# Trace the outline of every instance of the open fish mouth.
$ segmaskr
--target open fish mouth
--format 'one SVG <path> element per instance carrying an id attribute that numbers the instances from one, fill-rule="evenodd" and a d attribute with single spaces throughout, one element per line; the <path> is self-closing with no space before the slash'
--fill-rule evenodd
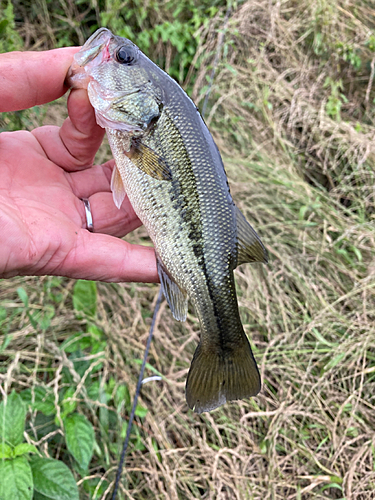
<path id="1" fill-rule="evenodd" d="M 113 37 L 112 33 L 106 28 L 102 28 L 96 32 L 87 40 L 79 53 L 75 56 L 75 60 L 79 66 L 89 69 L 94 66 L 96 66 L 110 60 L 109 45 Z"/>
<path id="2" fill-rule="evenodd" d="M 102 28 L 94 33 L 85 43 L 80 50 L 74 57 L 73 62 L 68 72 L 66 79 L 66 84 L 71 88 L 87 88 L 89 83 L 92 79 L 90 71 L 93 67 L 98 66 L 110 60 L 109 45 L 113 36 L 111 32 L 105 28 Z"/>

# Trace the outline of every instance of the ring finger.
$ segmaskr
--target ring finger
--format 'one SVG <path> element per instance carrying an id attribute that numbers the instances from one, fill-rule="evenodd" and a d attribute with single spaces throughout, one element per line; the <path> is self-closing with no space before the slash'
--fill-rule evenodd
<path id="1" fill-rule="evenodd" d="M 100 232 L 114 236 L 121 237 L 127 234 L 138 227 L 142 225 L 141 221 L 137 217 L 127 197 L 126 196 L 120 209 L 115 206 L 113 200 L 112 193 L 104 192 L 94 194 L 88 198 L 89 202 L 94 232 Z M 88 220 L 83 200 L 77 198 L 77 206 L 78 210 L 81 215 L 82 227 L 88 229 Z"/>

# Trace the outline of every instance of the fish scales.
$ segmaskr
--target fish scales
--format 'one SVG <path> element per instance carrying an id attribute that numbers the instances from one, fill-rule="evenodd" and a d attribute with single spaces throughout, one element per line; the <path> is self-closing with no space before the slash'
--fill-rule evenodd
<path id="1" fill-rule="evenodd" d="M 95 107 L 98 123 L 105 127 L 116 165 L 112 181 L 115 202 L 119 206 L 126 192 L 136 213 L 146 227 L 155 247 L 159 275 L 163 290 L 175 318 L 182 321 L 186 319 L 188 298 L 192 301 L 201 325 L 201 339 L 193 358 L 187 381 L 186 395 L 189 406 L 198 412 L 209 411 L 228 401 L 256 395 L 260 388 L 259 373 L 240 319 L 235 288 L 233 271 L 239 263 L 255 261 L 267 262 L 266 250 L 254 231 L 234 204 L 221 158 L 215 143 L 196 107 L 177 83 L 153 63 L 130 41 L 113 35 L 107 29 L 101 29 L 88 40 L 76 57 L 76 65 L 72 67 L 70 80 L 75 86 L 83 69 L 89 78 L 82 86 L 87 86 L 91 103 Z"/>
<path id="2" fill-rule="evenodd" d="M 234 290 L 230 274 L 230 261 L 233 261 L 233 244 L 235 240 L 233 214 L 233 203 L 230 197 L 224 198 L 223 203 L 214 205 L 215 190 L 225 191 L 209 167 L 213 165 L 200 154 L 199 147 L 195 148 L 197 161 L 191 161 L 189 145 L 187 145 L 188 155 L 181 146 L 179 160 L 175 159 L 172 169 L 174 181 L 170 183 L 153 179 L 135 166 L 122 166 L 120 159 L 117 163 L 125 183 L 125 190 L 136 212 L 147 228 L 157 253 L 172 276 L 176 276 L 176 282 L 183 289 L 187 291 L 194 304 L 200 303 L 199 312 L 205 306 L 200 317 L 204 331 L 213 334 L 212 325 L 221 321 L 227 323 L 233 316 L 230 306 L 234 311 L 238 311 L 235 293 L 222 295 L 218 292 L 216 302 L 212 302 L 212 296 L 222 287 Z M 179 131 L 164 123 L 169 120 L 162 117 L 154 132 L 159 136 L 162 147 L 182 140 Z M 110 142 L 115 157 L 119 158 L 124 147 L 121 134 L 109 132 Z M 216 230 L 222 233 L 219 243 L 212 238 L 212 234 Z M 220 338 L 221 329 L 217 328 L 218 341 L 224 344 L 227 336 Z M 215 311 L 214 307 L 226 313 L 223 318 Z M 237 329 L 230 328 L 230 335 L 238 335 Z M 190 143 L 195 146 L 193 130 Z M 171 218 L 169 213 L 174 213 L 175 217 Z M 214 197 L 206 196 L 210 192 Z M 203 176 L 198 174 L 203 171 Z"/>

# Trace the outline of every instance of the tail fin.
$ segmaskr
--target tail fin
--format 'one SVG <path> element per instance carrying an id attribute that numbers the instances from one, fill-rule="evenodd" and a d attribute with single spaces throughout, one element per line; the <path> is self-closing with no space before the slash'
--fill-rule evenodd
<path id="1" fill-rule="evenodd" d="M 244 334 L 244 343 L 234 350 L 223 351 L 215 347 L 199 344 L 195 352 L 186 382 L 186 397 L 189 407 L 198 413 L 210 411 L 222 405 L 228 401 L 241 399 L 256 395 L 260 391 L 261 385 L 259 372 L 248 341 Z"/>

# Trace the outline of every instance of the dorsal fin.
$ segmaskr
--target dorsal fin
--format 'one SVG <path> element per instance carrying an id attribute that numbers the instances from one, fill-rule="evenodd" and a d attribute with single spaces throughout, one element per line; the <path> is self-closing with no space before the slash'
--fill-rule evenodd
<path id="1" fill-rule="evenodd" d="M 268 263 L 268 255 L 266 250 L 258 235 L 248 222 L 240 210 L 236 206 L 237 236 L 237 266 L 244 263 L 255 262 L 259 262 Z"/>

